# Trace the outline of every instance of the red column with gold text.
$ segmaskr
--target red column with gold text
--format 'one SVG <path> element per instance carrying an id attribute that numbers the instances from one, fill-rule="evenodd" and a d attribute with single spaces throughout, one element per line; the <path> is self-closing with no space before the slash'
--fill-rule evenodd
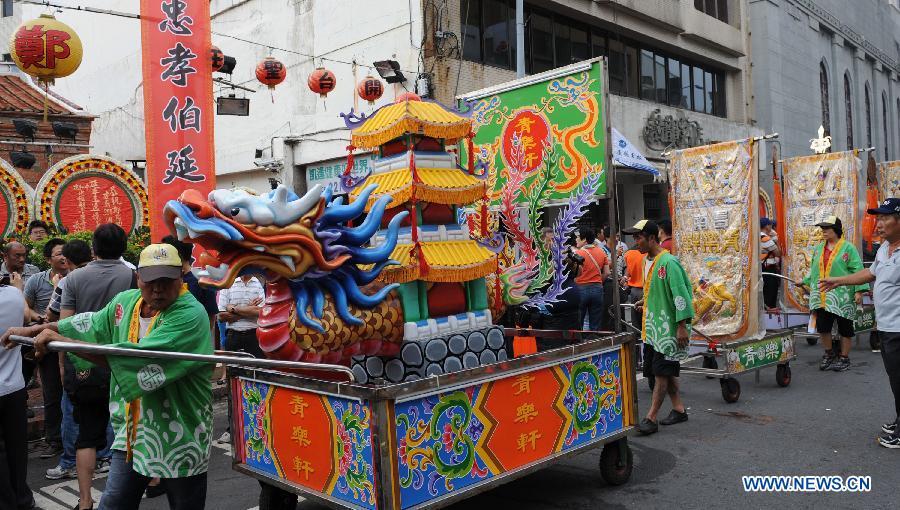
<path id="1" fill-rule="evenodd" d="M 146 146 L 146 176 L 149 192 L 151 238 L 156 242 L 168 233 L 162 220 L 162 211 L 167 201 L 177 198 L 186 188 L 198 189 L 205 195 L 215 187 L 212 85 L 210 15 L 209 0 L 141 0 L 141 24 Z"/>

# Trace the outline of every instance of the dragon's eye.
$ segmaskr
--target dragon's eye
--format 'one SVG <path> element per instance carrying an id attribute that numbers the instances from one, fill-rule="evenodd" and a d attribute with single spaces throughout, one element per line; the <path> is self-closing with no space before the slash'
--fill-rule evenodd
<path id="1" fill-rule="evenodd" d="M 237 216 L 240 212 L 240 208 L 236 207 L 230 210 L 230 215 L 233 216 Z"/>

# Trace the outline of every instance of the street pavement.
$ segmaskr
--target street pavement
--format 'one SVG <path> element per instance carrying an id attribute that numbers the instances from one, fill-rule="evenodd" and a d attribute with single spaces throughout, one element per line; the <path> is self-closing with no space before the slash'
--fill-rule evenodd
<path id="1" fill-rule="evenodd" d="M 893 417 L 893 403 L 880 355 L 868 350 L 867 338 L 850 354 L 854 366 L 844 374 L 817 370 L 822 348 L 797 342 L 798 358 L 792 365 L 793 382 L 786 388 L 777 387 L 773 368 L 763 370 L 757 384 L 752 373 L 740 376 L 742 394 L 738 403 L 728 404 L 723 401 L 717 381 L 695 376 L 682 377 L 683 395 L 690 412 L 690 422 L 664 428 L 654 436 L 630 438 L 636 464 L 630 482 L 620 487 L 606 486 L 598 470 L 599 450 L 584 453 L 454 505 L 455 510 L 481 508 L 564 509 L 680 508 L 685 509 L 788 507 L 794 509 L 817 508 L 855 508 L 878 509 L 897 508 L 897 489 L 900 485 L 900 450 L 885 449 L 875 442 L 881 424 Z M 872 491 L 865 493 L 745 493 L 740 482 L 743 475 L 871 475 Z M 207 503 L 209 509 L 253 509 L 258 503 L 258 482 L 231 471 L 227 446 L 213 447 Z M 44 510 L 70 509 L 75 505 L 77 492 L 75 481 L 46 481 L 42 475 L 54 462 L 30 459 L 29 479 Z M 639 383 L 640 412 L 645 413 L 650 396 L 645 380 Z M 217 403 L 216 435 L 224 429 L 226 409 L 223 403 Z M 168 509 L 164 497 L 144 501 L 141 509 Z M 298 510 L 318 510 L 324 507 L 311 501 L 301 501 Z M 101 476 L 94 483 L 97 501 L 105 481 Z M 661 417 L 670 409 L 665 405 Z"/>

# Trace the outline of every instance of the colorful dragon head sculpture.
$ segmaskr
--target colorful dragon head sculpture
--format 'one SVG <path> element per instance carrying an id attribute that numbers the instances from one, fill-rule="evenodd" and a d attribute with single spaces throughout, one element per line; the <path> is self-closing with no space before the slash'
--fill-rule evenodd
<path id="1" fill-rule="evenodd" d="M 385 208 L 391 200 L 390 196 L 379 197 L 363 221 L 351 227 L 349 223 L 363 214 L 366 203 L 375 186 L 367 187 L 357 201 L 345 205 L 342 198 L 333 198 L 331 187 L 316 186 L 300 198 L 282 185 L 265 195 L 257 196 L 242 190 L 215 190 L 205 197 L 195 190 L 186 190 L 179 199 L 168 202 L 163 212 L 168 227 L 181 240 L 196 243 L 206 250 L 200 257 L 199 282 L 217 288 L 228 288 L 241 274 L 264 273 L 267 281 L 266 304 L 260 317 L 258 336 L 261 346 L 270 356 L 285 359 L 338 362 L 352 355 L 382 353 L 384 342 L 398 345 L 402 338 L 402 313 L 399 326 L 367 332 L 367 314 L 378 313 L 379 307 L 392 307 L 394 299 L 387 297 L 396 286 L 372 284 L 385 266 L 395 263 L 389 258 L 397 243 L 398 230 L 407 213 L 402 212 L 393 217 L 387 227 L 384 242 L 378 246 L 366 246 L 381 226 Z M 370 340 L 369 344 L 359 346 L 355 334 Z"/>

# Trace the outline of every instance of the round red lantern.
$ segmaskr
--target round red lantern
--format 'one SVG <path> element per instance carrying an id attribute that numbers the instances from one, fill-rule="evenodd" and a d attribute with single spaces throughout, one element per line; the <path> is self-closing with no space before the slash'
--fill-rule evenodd
<path id="1" fill-rule="evenodd" d="M 333 72 L 321 67 L 314 70 L 310 75 L 308 79 L 308 86 L 311 91 L 318 94 L 323 98 L 336 87 L 336 78 Z"/>
<path id="2" fill-rule="evenodd" d="M 384 91 L 384 85 L 380 80 L 369 75 L 359 82 L 357 89 L 359 96 L 371 105 L 378 99 L 381 97 Z"/>
<path id="3" fill-rule="evenodd" d="M 213 45 L 210 50 L 210 56 L 211 60 L 212 72 L 216 72 L 220 70 L 224 64 L 224 60 L 225 56 L 221 49 Z"/>
<path id="4" fill-rule="evenodd" d="M 396 97 L 395 103 L 400 103 L 406 101 L 421 101 L 421 97 L 416 94 L 411 92 L 406 92 Z"/>
<path id="5" fill-rule="evenodd" d="M 266 85 L 271 91 L 277 85 L 284 81 L 286 74 L 286 69 L 283 63 L 272 57 L 267 57 L 259 62 L 255 70 L 257 80 Z"/>

